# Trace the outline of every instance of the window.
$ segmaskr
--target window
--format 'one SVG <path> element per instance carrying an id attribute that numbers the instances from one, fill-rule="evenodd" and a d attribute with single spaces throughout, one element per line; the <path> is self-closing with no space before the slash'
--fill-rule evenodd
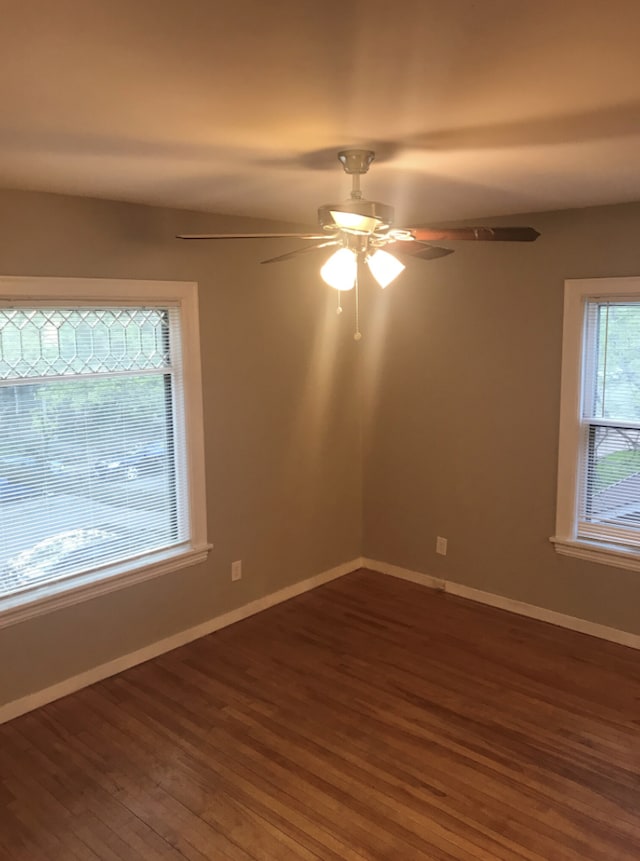
<path id="1" fill-rule="evenodd" d="M 640 278 L 592 279 L 566 282 L 561 409 L 557 534 L 553 540 L 559 552 L 609 564 L 640 570 Z"/>
<path id="2" fill-rule="evenodd" d="M 7 623 L 206 559 L 202 416 L 196 285 L 179 282 L 129 282 L 69 279 L 4 279 L 0 279 L 0 623 Z"/>

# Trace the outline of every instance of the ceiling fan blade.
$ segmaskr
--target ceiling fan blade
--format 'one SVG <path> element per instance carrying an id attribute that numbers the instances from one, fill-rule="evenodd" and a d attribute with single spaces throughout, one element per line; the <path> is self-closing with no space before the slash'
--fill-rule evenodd
<path id="1" fill-rule="evenodd" d="M 311 251 L 315 251 L 323 248 L 341 244 L 339 239 L 335 239 L 333 240 L 327 241 L 311 246 L 306 246 L 278 256 L 261 261 L 264 264 L 280 262 L 293 258 L 297 256 Z"/>
<path id="2" fill-rule="evenodd" d="M 479 226 L 477 227 L 442 228 L 429 228 L 411 227 L 405 228 L 419 241 L 441 241 L 462 240 L 485 241 L 507 241 L 530 242 L 535 241 L 540 234 L 532 227 L 495 227 Z"/>
<path id="3" fill-rule="evenodd" d="M 426 260 L 431 260 L 446 256 L 454 253 L 453 249 L 449 249 L 437 246 L 422 243 L 418 241 L 398 241 L 389 246 L 389 251 L 395 255 L 405 256 Z"/>
<path id="4" fill-rule="evenodd" d="M 186 240 L 208 240 L 231 239 L 295 238 L 311 240 L 318 240 L 327 238 L 327 234 L 308 233 L 234 233 L 212 234 L 185 234 L 177 235 L 176 238 Z"/>

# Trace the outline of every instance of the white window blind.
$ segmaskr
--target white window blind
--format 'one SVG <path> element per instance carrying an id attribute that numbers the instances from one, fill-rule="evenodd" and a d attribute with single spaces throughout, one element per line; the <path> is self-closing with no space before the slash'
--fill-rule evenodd
<path id="1" fill-rule="evenodd" d="M 585 314 L 582 362 L 581 441 L 578 469 L 577 517 L 577 537 L 620 545 L 640 547 L 640 301 L 629 300 L 607 301 L 593 299 L 585 303 Z"/>
<path id="2" fill-rule="evenodd" d="M 180 309 L 167 302 L 161 306 L 79 306 L 25 303 L 0 308 L 0 596 L 28 593 L 43 586 L 132 563 L 141 563 L 153 554 L 188 543 L 190 532 L 186 467 Z"/>

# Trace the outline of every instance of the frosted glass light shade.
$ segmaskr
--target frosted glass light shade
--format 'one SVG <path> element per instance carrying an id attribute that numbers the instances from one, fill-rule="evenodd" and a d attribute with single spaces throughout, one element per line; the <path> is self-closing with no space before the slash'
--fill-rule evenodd
<path id="1" fill-rule="evenodd" d="M 391 254 L 378 248 L 374 253 L 367 256 L 366 261 L 374 278 L 383 289 L 396 278 L 406 267 L 395 257 Z"/>
<path id="2" fill-rule="evenodd" d="M 327 284 L 335 289 L 342 291 L 347 291 L 354 288 L 357 272 L 357 258 L 354 252 L 346 248 L 341 248 L 332 255 L 321 268 L 320 273 L 322 278 Z"/>

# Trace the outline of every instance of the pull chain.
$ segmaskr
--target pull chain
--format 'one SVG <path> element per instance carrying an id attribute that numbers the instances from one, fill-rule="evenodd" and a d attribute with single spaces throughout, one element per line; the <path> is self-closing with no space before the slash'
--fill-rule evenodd
<path id="1" fill-rule="evenodd" d="M 343 309 L 342 306 L 341 299 L 342 295 L 342 291 L 339 290 L 337 291 L 338 295 L 338 301 L 336 313 L 338 315 L 342 314 Z"/>
<path id="2" fill-rule="evenodd" d="M 359 329 L 359 264 L 356 270 L 355 289 L 355 327 L 354 340 L 358 341 L 363 337 Z"/>

